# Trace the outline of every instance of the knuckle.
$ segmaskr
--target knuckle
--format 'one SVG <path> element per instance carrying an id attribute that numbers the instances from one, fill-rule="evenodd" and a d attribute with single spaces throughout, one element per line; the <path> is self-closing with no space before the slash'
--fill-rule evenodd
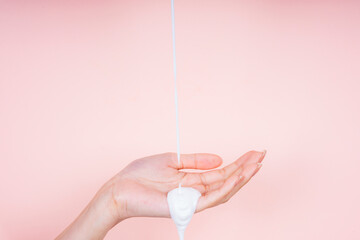
<path id="1" fill-rule="evenodd" d="M 223 168 L 219 170 L 219 172 L 224 180 L 225 179 L 226 179 L 227 174 L 225 169 Z"/>

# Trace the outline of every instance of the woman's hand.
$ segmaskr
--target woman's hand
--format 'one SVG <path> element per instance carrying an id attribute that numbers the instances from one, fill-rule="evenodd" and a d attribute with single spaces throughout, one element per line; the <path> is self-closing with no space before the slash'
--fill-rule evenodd
<path id="1" fill-rule="evenodd" d="M 167 193 L 173 189 L 178 187 L 180 182 L 183 187 L 193 187 L 202 193 L 197 206 L 197 212 L 201 211 L 207 208 L 214 207 L 227 201 L 243 186 L 253 177 L 260 168 L 261 164 L 266 152 L 249 151 L 231 164 L 221 169 L 211 170 L 220 166 L 223 160 L 217 155 L 204 153 L 188 154 L 182 154 L 179 164 L 175 153 L 166 153 L 143 158 L 134 161 L 111 179 L 102 187 L 87 207 L 80 215 L 76 221 L 71 225 L 60 235 L 58 239 L 66 239 L 62 236 L 68 236 L 67 232 L 73 232 L 72 225 L 77 225 L 81 229 L 87 229 L 83 225 L 77 222 L 90 222 L 92 228 L 99 229 L 102 234 L 92 235 L 86 239 L 99 239 L 103 238 L 108 230 L 121 221 L 127 218 L 144 216 L 149 217 L 170 217 L 167 199 Z M 188 169 L 210 170 L 202 173 L 188 172 L 180 171 Z"/>
<path id="2" fill-rule="evenodd" d="M 219 167 L 222 163 L 222 159 L 216 155 L 203 153 L 191 154 L 182 154 L 179 164 L 175 153 L 168 153 L 147 157 L 134 161 L 124 169 L 111 180 L 111 189 L 118 214 L 118 219 L 141 216 L 156 217 L 170 217 L 167 201 L 167 193 L 173 189 L 178 187 L 180 182 L 183 187 L 193 187 L 201 192 L 202 196 L 199 200 L 197 208 L 197 212 L 223 203 L 230 199 L 259 169 L 261 165 L 260 163 L 264 157 L 265 152 L 258 152 L 252 151 L 247 153 L 231 164 L 223 168 L 202 173 L 187 173 L 179 170 L 188 169 L 194 169 L 207 170 Z"/>

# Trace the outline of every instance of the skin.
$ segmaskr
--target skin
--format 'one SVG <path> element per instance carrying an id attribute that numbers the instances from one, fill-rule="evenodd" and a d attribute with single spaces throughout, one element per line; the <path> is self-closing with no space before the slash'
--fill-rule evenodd
<path id="1" fill-rule="evenodd" d="M 214 169 L 222 165 L 222 159 L 217 155 L 205 153 L 185 154 L 180 155 L 180 165 L 178 162 L 176 153 L 166 153 L 142 158 L 134 161 L 103 185 L 79 216 L 56 238 L 57 240 L 70 239 L 103 239 L 109 230 L 116 225 L 126 219 L 133 217 L 170 217 L 167 201 L 167 193 L 181 184 L 185 187 L 192 187 L 200 191 L 202 195 L 198 202 L 196 213 L 226 202 L 237 192 L 258 172 L 262 165 L 261 163 L 265 156 L 266 152 L 249 151 L 229 165 L 219 169 Z M 198 173 L 183 171 L 187 169 L 209 170 Z"/>

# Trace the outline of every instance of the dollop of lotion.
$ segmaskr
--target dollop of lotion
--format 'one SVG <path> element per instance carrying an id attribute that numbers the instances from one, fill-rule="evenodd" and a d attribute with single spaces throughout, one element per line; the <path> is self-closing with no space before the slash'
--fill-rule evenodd
<path id="1" fill-rule="evenodd" d="M 186 227 L 187 227 L 196 209 L 198 200 L 202 194 L 194 188 L 184 187 L 178 186 L 180 187 L 172 190 L 173 191 L 168 192 L 167 199 L 169 207 L 171 217 L 175 223 L 179 234 L 180 240 L 183 240 Z"/>

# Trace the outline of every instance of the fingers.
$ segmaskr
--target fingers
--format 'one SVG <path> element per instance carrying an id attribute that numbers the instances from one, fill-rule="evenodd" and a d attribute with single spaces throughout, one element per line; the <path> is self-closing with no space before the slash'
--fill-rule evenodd
<path id="1" fill-rule="evenodd" d="M 224 168 L 206 172 L 202 173 L 189 173 L 185 180 L 187 180 L 188 183 L 198 185 L 204 185 L 206 188 L 215 183 L 221 182 L 223 183 L 232 175 L 237 171 L 242 168 L 246 165 L 254 163 L 261 162 L 266 154 L 266 150 L 262 151 L 264 152 L 250 151 L 246 153 L 235 161 Z"/>
<path id="2" fill-rule="evenodd" d="M 253 159 L 243 162 L 243 166 L 234 171 L 232 175 L 227 178 L 221 187 L 215 188 L 215 186 L 219 186 L 221 182 L 217 182 L 204 186 L 205 193 L 199 200 L 198 204 L 197 211 L 201 211 L 207 208 L 215 206 L 226 202 L 242 188 L 260 169 L 262 165 L 261 163 L 267 151 L 264 152 L 258 160 L 254 162 Z"/>
<path id="3" fill-rule="evenodd" d="M 201 197 L 200 198 L 198 202 L 197 208 L 196 212 L 201 211 L 207 208 L 215 206 L 219 204 L 220 203 L 218 203 L 220 199 L 225 199 L 226 195 L 228 195 L 235 186 L 241 180 L 242 176 L 236 175 L 234 175 L 229 178 L 226 181 L 221 188 L 218 189 L 210 192 L 207 194 Z"/>
<path id="4" fill-rule="evenodd" d="M 216 182 L 212 184 L 206 185 L 201 184 L 195 185 L 188 185 L 191 186 L 193 188 L 197 189 L 201 194 L 205 194 L 211 191 L 218 189 L 223 186 L 223 185 L 225 181 L 218 181 L 220 182 Z"/>
<path id="5" fill-rule="evenodd" d="M 174 167 L 178 169 L 197 169 L 206 170 L 215 168 L 221 165 L 222 163 L 222 159 L 218 155 L 206 153 L 183 154 L 180 155 L 180 163 L 178 162 L 177 155 L 176 153 L 171 153 L 171 157 L 172 161 Z"/>
<path id="6" fill-rule="evenodd" d="M 255 163 L 257 164 L 252 164 L 247 167 L 242 174 L 243 178 L 242 178 L 241 182 L 234 187 L 229 194 L 225 197 L 224 201 L 226 202 L 227 201 L 239 191 L 243 186 L 247 184 L 254 175 L 259 171 L 262 166 L 262 164 L 260 163 Z"/>

